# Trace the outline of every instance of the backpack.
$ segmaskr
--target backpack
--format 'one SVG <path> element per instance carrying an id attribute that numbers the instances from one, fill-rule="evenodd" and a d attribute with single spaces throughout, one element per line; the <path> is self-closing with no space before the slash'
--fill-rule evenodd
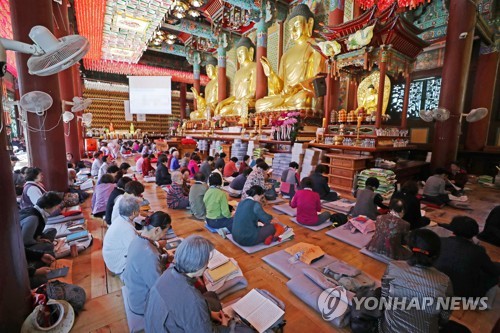
<path id="1" fill-rule="evenodd" d="M 276 200 L 277 198 L 277 193 L 274 187 L 271 188 L 265 191 L 265 199 L 271 201 Z"/>

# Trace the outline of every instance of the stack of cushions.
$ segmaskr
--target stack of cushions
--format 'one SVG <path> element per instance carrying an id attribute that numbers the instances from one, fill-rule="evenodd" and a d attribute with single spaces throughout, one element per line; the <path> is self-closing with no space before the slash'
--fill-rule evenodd
<path id="1" fill-rule="evenodd" d="M 493 177 L 488 175 L 482 175 L 478 177 L 478 183 L 481 184 L 492 184 L 493 182 Z"/>
<path id="2" fill-rule="evenodd" d="M 370 177 L 374 177 L 378 179 L 380 183 L 379 188 L 374 192 L 381 194 L 384 199 L 390 199 L 395 190 L 396 176 L 394 172 L 390 170 L 383 169 L 377 168 L 372 168 L 361 171 L 357 178 L 357 183 L 358 189 L 364 189 L 366 180 Z"/>
<path id="3" fill-rule="evenodd" d="M 244 156 L 247 152 L 248 147 L 248 143 L 243 143 L 242 144 L 241 139 L 235 139 L 233 145 L 232 143 L 231 152 L 231 157 L 237 157 L 239 162 L 243 161 Z"/>

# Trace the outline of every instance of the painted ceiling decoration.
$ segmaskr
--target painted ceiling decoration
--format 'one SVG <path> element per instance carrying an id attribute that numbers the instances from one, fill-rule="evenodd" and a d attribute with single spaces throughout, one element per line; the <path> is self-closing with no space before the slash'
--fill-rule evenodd
<path id="1" fill-rule="evenodd" d="M 375 4 L 382 11 L 390 7 L 393 3 L 397 2 L 398 6 L 402 8 L 403 7 L 408 7 L 409 9 L 413 9 L 423 4 L 432 2 L 430 0 L 356 0 L 360 7 L 364 9 L 372 8 Z"/>
<path id="2" fill-rule="evenodd" d="M 172 2 L 168 0 L 159 1 L 155 0 L 141 0 L 137 1 L 121 0 L 108 0 L 106 4 L 103 32 L 102 59 L 132 63 L 137 63 L 146 49 L 149 41 L 153 36 L 157 28 L 161 23 L 166 14 L 169 12 Z"/>

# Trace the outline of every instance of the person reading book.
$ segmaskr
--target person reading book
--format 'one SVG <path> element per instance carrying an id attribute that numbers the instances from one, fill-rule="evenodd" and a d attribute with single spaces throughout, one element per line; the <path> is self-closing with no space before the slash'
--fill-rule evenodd
<path id="1" fill-rule="evenodd" d="M 123 279 L 129 293 L 128 304 L 132 312 L 139 315 L 143 315 L 149 290 L 160 276 L 166 267 L 168 256 L 162 255 L 162 250 L 157 246 L 159 240 L 165 237 L 167 232 L 171 225 L 171 217 L 166 212 L 158 211 L 145 219 L 145 229 L 139 237 L 134 238 L 129 247 L 126 260 L 126 269 L 123 274 Z"/>
<path id="2" fill-rule="evenodd" d="M 152 332 L 230 332 L 229 317 L 224 314 L 219 300 L 215 293 L 211 292 L 203 294 L 194 286 L 196 280 L 202 276 L 208 264 L 214 246 L 209 240 L 197 235 L 191 235 L 182 241 L 175 253 L 174 264 L 163 273 L 150 290 L 145 309 L 145 332 Z"/>
<path id="3" fill-rule="evenodd" d="M 232 233 L 234 241 L 243 246 L 253 246 L 262 243 L 269 244 L 271 243 L 276 232 L 275 221 L 272 215 L 266 213 L 262 208 L 261 201 L 264 196 L 264 189 L 258 185 L 254 185 L 246 191 L 246 198 L 240 202 L 235 213 L 233 222 Z M 259 220 L 265 226 L 259 227 L 258 225 Z"/>
<path id="4" fill-rule="evenodd" d="M 388 209 L 388 207 L 383 204 L 383 197 L 379 194 L 374 192 L 380 187 L 380 183 L 378 179 L 374 177 L 370 177 L 366 180 L 364 189 L 358 189 L 355 193 L 356 203 L 351 213 L 352 216 L 355 217 L 362 215 L 366 216 L 372 220 L 376 220 L 378 213 L 377 206 L 383 209 Z"/>
<path id="5" fill-rule="evenodd" d="M 48 217 L 56 211 L 59 210 L 62 200 L 58 193 L 51 191 L 42 195 L 36 202 L 35 206 L 22 209 L 19 213 L 20 224 L 24 247 L 33 250 L 51 254 L 54 255 L 54 247 L 53 242 L 57 233 L 57 230 L 53 228 L 45 228 Z"/>

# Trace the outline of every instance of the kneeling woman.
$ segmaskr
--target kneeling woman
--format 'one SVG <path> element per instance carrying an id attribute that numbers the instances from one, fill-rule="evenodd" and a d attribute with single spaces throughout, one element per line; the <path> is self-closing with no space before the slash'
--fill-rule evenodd
<path id="1" fill-rule="evenodd" d="M 290 204 L 291 208 L 297 208 L 297 220 L 301 225 L 314 226 L 322 224 L 328 220 L 331 214 L 326 211 L 318 215 L 321 210 L 321 202 L 319 194 L 312 190 L 312 179 L 309 177 L 304 177 L 301 182 L 300 185 L 302 189 L 296 192 Z"/>
<path id="2" fill-rule="evenodd" d="M 162 255 L 161 250 L 157 247 L 156 242 L 165 236 L 171 224 L 171 219 L 169 215 L 159 210 L 146 219 L 146 228 L 141 235 L 133 240 L 129 247 L 126 260 L 126 268 L 123 274 L 124 282 L 128 290 L 129 296 L 128 305 L 132 312 L 143 316 L 149 290 L 151 289 L 161 275 L 167 263 L 167 257 Z"/>
<path id="3" fill-rule="evenodd" d="M 230 332 L 228 325 L 229 319 L 220 312 L 221 305 L 214 293 L 202 294 L 194 285 L 197 278 L 201 277 L 208 264 L 209 259 L 214 247 L 210 241 L 198 235 L 192 235 L 183 240 L 177 249 L 175 255 L 175 265 L 164 272 L 151 289 L 147 301 L 145 312 L 145 332 Z"/>
<path id="4" fill-rule="evenodd" d="M 243 246 L 253 246 L 264 242 L 268 245 L 271 241 L 276 231 L 275 227 L 272 222 L 273 220 L 273 216 L 265 212 L 262 207 L 260 202 L 264 196 L 264 190 L 260 185 L 255 185 L 246 191 L 246 198 L 239 203 L 234 218 L 232 231 L 233 239 L 239 244 Z M 259 221 L 263 223 L 264 227 L 259 227 L 257 224 Z"/>

